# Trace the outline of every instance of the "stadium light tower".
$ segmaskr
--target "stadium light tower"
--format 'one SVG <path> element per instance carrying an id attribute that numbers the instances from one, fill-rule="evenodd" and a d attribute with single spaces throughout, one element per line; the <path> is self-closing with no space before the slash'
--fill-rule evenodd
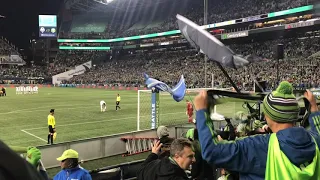
<path id="1" fill-rule="evenodd" d="M 204 25 L 207 25 L 208 24 L 207 20 L 208 22 L 207 16 L 208 18 L 208 0 L 204 0 Z M 204 71 L 205 87 L 206 89 L 207 87 L 207 59 L 208 59 L 206 55 L 205 54 L 204 60 L 205 62 Z"/>

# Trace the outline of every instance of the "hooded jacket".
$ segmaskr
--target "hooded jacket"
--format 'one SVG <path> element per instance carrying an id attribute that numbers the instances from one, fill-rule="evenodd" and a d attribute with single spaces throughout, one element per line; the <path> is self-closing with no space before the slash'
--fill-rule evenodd
<path id="1" fill-rule="evenodd" d="M 151 153 L 147 158 L 142 164 L 140 169 L 138 170 L 137 174 L 138 180 L 186 180 L 188 179 L 187 175 L 184 170 L 174 163 L 167 157 L 166 157 L 162 159 L 158 159 L 158 155 Z"/>
<path id="2" fill-rule="evenodd" d="M 197 126 L 202 152 L 202 157 L 210 163 L 218 167 L 225 168 L 231 171 L 240 172 L 240 180 L 261 180 L 265 179 L 265 174 L 268 155 L 268 149 L 270 134 L 266 135 L 257 135 L 244 138 L 234 141 L 228 141 L 218 142 L 215 132 L 210 128 L 212 124 L 207 118 L 206 110 L 199 110 L 196 115 L 197 119 Z M 300 168 L 304 164 L 312 162 L 316 152 L 316 146 L 315 141 L 320 146 L 320 112 L 312 112 L 309 117 L 309 122 L 311 127 L 310 131 L 300 127 L 294 127 L 285 129 L 277 132 L 276 136 L 279 142 L 281 151 L 287 156 L 291 163 Z M 313 140 L 314 137 L 315 143 Z"/>

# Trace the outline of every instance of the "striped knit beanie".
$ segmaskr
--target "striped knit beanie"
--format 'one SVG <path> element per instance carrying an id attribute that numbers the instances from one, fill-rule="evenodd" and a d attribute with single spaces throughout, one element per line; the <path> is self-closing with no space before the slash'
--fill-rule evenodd
<path id="1" fill-rule="evenodd" d="M 273 121 L 282 123 L 291 122 L 298 120 L 299 111 L 299 107 L 298 102 L 295 97 L 293 93 L 293 89 L 292 85 L 288 82 L 286 81 L 282 81 L 276 90 L 266 96 L 263 101 L 263 110 L 264 114 L 268 116 Z"/>

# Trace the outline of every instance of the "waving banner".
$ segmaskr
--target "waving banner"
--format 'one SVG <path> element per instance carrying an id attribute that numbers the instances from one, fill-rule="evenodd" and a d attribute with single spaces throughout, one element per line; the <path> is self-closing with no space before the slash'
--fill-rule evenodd
<path id="1" fill-rule="evenodd" d="M 171 88 L 166 84 L 165 83 L 150 77 L 145 73 L 144 74 L 144 75 L 146 82 L 145 82 L 148 88 L 149 89 L 156 88 L 157 90 L 166 92 L 170 93 L 175 101 L 179 102 L 184 99 L 184 98 L 186 91 L 185 78 L 184 80 L 183 74 L 180 79 L 180 80 L 177 85 L 173 88 Z"/>
<path id="2" fill-rule="evenodd" d="M 178 14 L 177 16 L 179 28 L 181 32 L 191 45 L 192 46 L 202 53 L 208 56 L 209 59 L 218 62 L 223 66 L 236 69 L 247 65 L 253 62 L 258 62 L 264 59 L 256 57 L 250 55 L 244 58 L 235 54 L 232 50 L 227 47 L 215 37 L 205 30 L 198 25 L 186 18 Z"/>

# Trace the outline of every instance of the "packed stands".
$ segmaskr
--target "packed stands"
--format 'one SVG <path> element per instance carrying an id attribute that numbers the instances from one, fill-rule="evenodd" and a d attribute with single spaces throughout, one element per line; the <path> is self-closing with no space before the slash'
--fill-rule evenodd
<path id="1" fill-rule="evenodd" d="M 139 18 L 141 20 L 123 19 L 118 20 L 119 24 L 113 18 L 121 15 L 116 14 L 110 18 L 110 16 L 100 17 L 104 15 L 96 16 L 93 19 L 92 16 L 75 15 L 72 22 L 65 23 L 67 27 L 62 27 L 63 30 L 59 38 L 88 38 L 93 37 L 108 38 L 123 37 L 168 31 L 171 30 L 178 29 L 175 17 L 176 13 L 180 13 L 198 24 L 203 25 L 203 1 L 196 1 L 190 4 L 188 10 L 181 12 L 177 9 L 172 9 L 173 12 L 169 13 L 164 13 L 159 17 L 154 17 L 154 19 Z M 287 0 L 274 1 L 262 0 L 244 0 L 246 1 L 238 0 L 230 0 L 220 1 L 217 0 L 213 1 L 209 1 L 208 8 L 208 23 L 216 23 L 234 19 L 246 17 L 288 9 L 314 3 L 314 0 L 297 0 L 293 1 Z M 102 26 L 106 26 L 103 32 L 102 30 Z"/>
<path id="2" fill-rule="evenodd" d="M 204 87 L 204 82 L 203 71 L 204 63 L 203 56 L 192 50 L 182 50 L 180 51 L 166 51 L 132 54 L 126 55 L 116 60 L 111 60 L 95 68 L 89 72 L 72 78 L 68 83 L 85 84 L 108 84 L 130 86 L 139 86 L 144 84 L 142 73 L 146 72 L 170 84 L 174 85 L 182 73 L 186 77 L 187 83 L 190 87 Z M 243 87 L 252 88 L 252 80 L 250 75 L 254 75 L 269 82 L 272 87 L 276 80 L 276 76 L 270 76 L 270 72 L 276 72 L 276 61 L 272 61 L 273 57 L 273 46 L 278 43 L 285 43 L 285 55 L 286 59 L 280 62 L 279 66 L 280 70 L 280 78 L 289 80 L 296 84 L 303 84 L 310 83 L 310 86 L 320 86 L 320 81 L 315 77 L 318 77 L 318 67 L 319 59 L 308 57 L 320 50 L 319 43 L 320 37 L 313 37 L 296 38 L 292 38 L 280 40 L 275 40 L 263 42 L 257 42 L 246 44 L 233 44 L 229 47 L 239 54 L 246 55 L 254 54 L 266 58 L 267 62 L 252 65 L 236 71 L 232 70 L 227 70 L 232 78 L 238 85 Z M 210 61 L 208 67 L 208 73 L 207 80 L 211 83 L 211 74 L 214 74 L 214 81 L 216 85 L 224 87 L 230 85 L 229 83 L 214 63 Z M 307 70 L 309 73 L 303 73 Z M 310 73 L 314 75 L 309 77 Z"/>
<path id="3" fill-rule="evenodd" d="M 144 52 L 124 55 L 117 59 L 104 59 L 105 63 L 100 64 L 87 73 L 73 77 L 68 83 L 79 84 L 103 84 L 129 86 L 143 86 L 144 84 L 142 73 L 146 72 L 172 85 L 178 81 L 180 75 L 184 74 L 189 87 L 204 87 L 203 69 L 204 65 L 203 55 L 199 54 L 190 48 L 189 50 L 162 51 Z M 267 62 L 252 65 L 236 71 L 232 70 L 227 70 L 232 78 L 238 85 L 249 89 L 252 88 L 252 83 L 251 75 L 268 81 L 269 85 L 272 87 L 276 81 L 276 76 L 270 76 L 270 72 L 276 72 L 277 62 L 273 60 L 273 48 L 274 44 L 281 43 L 285 44 L 285 60 L 281 61 L 279 65 L 280 70 L 280 78 L 290 80 L 296 85 L 303 84 L 308 84 L 308 86 L 319 86 L 320 82 L 317 78 L 319 75 L 318 71 L 319 57 L 316 53 L 320 51 L 319 43 L 320 37 L 310 36 L 308 37 L 292 38 L 262 42 L 256 42 L 245 44 L 232 44 L 228 46 L 239 54 L 245 55 L 253 54 L 265 58 Z M 63 72 L 75 66 L 85 62 L 97 59 L 100 57 L 108 58 L 104 56 L 105 52 L 93 51 L 59 51 L 58 55 L 55 61 L 46 67 L 35 66 L 29 67 L 2 67 L 0 72 L 2 77 L 40 77 L 49 78 L 53 75 Z M 211 83 L 212 73 L 214 76 L 214 81 L 216 86 L 226 87 L 230 85 L 222 73 L 214 63 L 209 60 L 208 67 L 207 81 Z"/>
<path id="4" fill-rule="evenodd" d="M 0 40 L 0 64 L 25 64 L 25 62 L 21 57 L 20 53 L 18 52 L 18 48 L 16 47 L 9 41 L 5 38 L 1 37 Z"/>
<path id="5" fill-rule="evenodd" d="M 50 75 L 55 75 L 66 71 L 76 66 L 85 62 L 91 61 L 96 59 L 105 54 L 105 52 L 91 51 L 59 51 L 54 61 L 51 65 L 52 65 L 50 69 Z"/>

